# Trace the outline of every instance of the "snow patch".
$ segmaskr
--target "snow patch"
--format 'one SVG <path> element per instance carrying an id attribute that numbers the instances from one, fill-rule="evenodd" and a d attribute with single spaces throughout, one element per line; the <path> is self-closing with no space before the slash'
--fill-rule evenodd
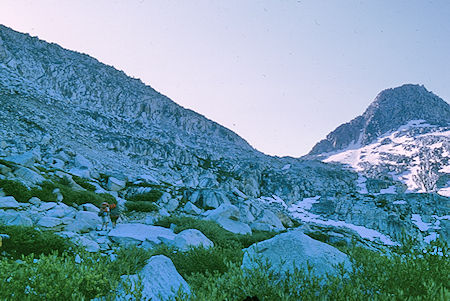
<path id="1" fill-rule="evenodd" d="M 407 202 L 403 200 L 397 200 L 399 201 L 394 201 L 393 204 L 398 205 L 408 204 L 407 203 Z"/>
<path id="2" fill-rule="evenodd" d="M 302 221 L 307 222 L 330 226 L 341 227 L 347 228 L 353 230 L 359 234 L 363 238 L 372 241 L 379 239 L 383 244 L 388 245 L 397 245 L 397 243 L 391 240 L 389 236 L 383 234 L 375 230 L 341 221 L 327 220 L 323 219 L 318 215 L 308 212 L 311 208 L 314 203 L 316 203 L 320 196 L 310 198 L 306 198 L 294 204 L 288 209 L 292 216 L 293 217 Z"/>
<path id="3" fill-rule="evenodd" d="M 427 223 L 423 222 L 421 216 L 418 214 L 412 214 L 411 219 L 414 224 L 418 227 L 420 231 L 424 232 L 429 230 L 431 225 L 431 223 Z"/>

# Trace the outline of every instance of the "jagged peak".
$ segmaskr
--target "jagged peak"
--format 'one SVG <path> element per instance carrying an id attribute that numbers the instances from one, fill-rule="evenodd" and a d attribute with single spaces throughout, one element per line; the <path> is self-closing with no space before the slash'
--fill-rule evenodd
<path id="1" fill-rule="evenodd" d="M 442 99 L 433 93 L 427 90 L 423 85 L 407 84 L 401 86 L 384 90 L 379 93 L 363 114 L 359 116 L 347 123 L 343 124 L 327 135 L 325 139 L 316 144 L 308 155 L 315 155 L 344 149 L 357 142 L 363 145 L 367 145 L 384 133 L 394 130 L 403 125 L 413 120 L 423 120 L 430 124 L 441 125 L 447 125 L 450 121 L 450 105 Z"/>

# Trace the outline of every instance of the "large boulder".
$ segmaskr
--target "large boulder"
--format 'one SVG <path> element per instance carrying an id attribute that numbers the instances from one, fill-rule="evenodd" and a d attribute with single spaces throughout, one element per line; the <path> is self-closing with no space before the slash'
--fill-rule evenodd
<path id="1" fill-rule="evenodd" d="M 33 151 L 29 151 L 22 154 L 13 155 L 5 158 L 5 160 L 19 164 L 25 166 L 32 167 L 35 162 L 39 160 L 40 160 L 40 156 L 37 152 Z"/>
<path id="2" fill-rule="evenodd" d="M 223 217 L 219 217 L 216 221 L 220 226 L 226 230 L 236 234 L 252 234 L 252 230 L 251 230 L 250 226 L 244 223 L 227 218 Z"/>
<path id="3" fill-rule="evenodd" d="M 86 158 L 82 155 L 81 154 L 77 154 L 74 159 L 74 163 L 75 167 L 85 169 L 91 170 L 93 167 L 92 163 Z"/>
<path id="4" fill-rule="evenodd" d="M 197 206 L 205 209 L 218 208 L 222 204 L 231 204 L 228 198 L 224 192 L 220 190 L 202 189 L 204 190 L 198 190 L 193 193 L 190 198 L 190 201 Z"/>
<path id="5" fill-rule="evenodd" d="M 73 239 L 73 240 L 77 245 L 81 245 L 82 246 L 89 252 L 96 252 L 100 251 L 100 247 L 98 243 L 97 242 L 93 240 L 83 236 L 80 236 Z"/>
<path id="6" fill-rule="evenodd" d="M 185 205 L 183 209 L 183 211 L 189 214 L 198 215 L 202 212 L 201 209 L 200 209 L 191 202 L 189 200 Z"/>
<path id="7" fill-rule="evenodd" d="M 197 247 L 202 246 L 205 248 L 209 248 L 214 246 L 214 243 L 210 240 L 200 231 L 196 229 L 186 229 L 177 234 L 173 240 L 162 240 L 165 244 L 176 247 L 182 251 L 187 251 L 191 247 Z"/>
<path id="8" fill-rule="evenodd" d="M 122 245 L 137 245 L 143 242 L 147 242 L 154 246 L 162 243 L 162 239 L 172 240 L 175 239 L 175 235 L 172 230 L 162 227 L 142 224 L 136 223 L 131 224 L 119 224 L 112 230 L 108 234 L 110 239 Z"/>
<path id="9" fill-rule="evenodd" d="M 122 276 L 122 281 L 131 281 L 132 289 L 135 287 L 140 276 L 143 289 L 142 294 L 142 300 L 146 300 L 159 301 L 168 300 L 175 297 L 179 289 L 190 295 L 190 287 L 177 271 L 171 260 L 167 257 L 163 255 L 158 255 L 150 258 L 147 262 L 146 266 L 136 275 L 130 275 Z M 132 296 L 126 295 L 122 287 L 118 292 L 116 300 L 133 300 Z"/>
<path id="10" fill-rule="evenodd" d="M 261 224 L 265 224 L 269 226 L 268 228 L 269 230 L 267 231 L 280 231 L 285 229 L 281 221 L 276 214 L 271 211 L 267 209 L 264 209 L 260 217 L 255 221 L 255 225 Z M 263 230 L 257 228 L 252 226 L 252 229 L 259 230 Z"/>
<path id="11" fill-rule="evenodd" d="M 335 266 L 339 264 L 343 264 L 345 269 L 350 270 L 351 264 L 346 254 L 331 246 L 313 239 L 297 229 L 289 232 L 280 234 L 272 238 L 252 245 L 245 250 L 242 267 L 246 269 L 258 268 L 258 260 L 262 260 L 263 264 L 267 260 L 271 268 L 278 272 L 293 272 L 295 268 L 306 270 L 309 264 L 312 268 L 312 273 L 317 276 L 324 276 L 327 274 L 336 274 Z"/>
<path id="12" fill-rule="evenodd" d="M 93 204 L 89 203 L 84 203 L 86 204 L 82 204 L 78 207 L 82 210 L 96 213 L 99 214 L 97 213 L 101 210 L 98 207 Z"/>
<path id="13" fill-rule="evenodd" d="M 205 216 L 205 219 L 209 220 L 216 221 L 220 218 L 225 218 L 235 220 L 239 220 L 240 214 L 240 213 L 239 209 L 235 206 L 231 204 L 223 204 L 218 207 L 218 208 L 211 210 L 206 211 L 203 215 Z"/>
<path id="14" fill-rule="evenodd" d="M 97 214 L 93 212 L 84 211 L 80 211 L 76 213 L 74 221 L 66 227 L 66 231 L 73 232 L 81 233 L 88 232 L 88 231 L 96 229 L 97 225 L 101 224 L 101 219 Z"/>
<path id="15" fill-rule="evenodd" d="M 0 211 L 0 224 L 3 224 L 9 226 L 32 226 L 33 224 L 32 220 L 24 213 L 22 212 L 14 212 L 16 211 L 9 212 L 1 210 Z"/>
<path id="16" fill-rule="evenodd" d="M 38 221 L 37 226 L 38 226 L 46 228 L 52 228 L 62 224 L 64 222 L 59 218 L 44 216 Z"/>
<path id="17" fill-rule="evenodd" d="M 14 174 L 15 176 L 23 181 L 28 184 L 32 184 L 32 185 L 41 183 L 45 181 L 46 179 L 38 173 L 28 168 L 24 167 L 19 167 L 19 168 L 15 170 Z"/>
<path id="18" fill-rule="evenodd" d="M 114 177 L 109 177 L 108 180 L 107 185 L 107 189 L 111 191 L 118 191 L 124 189 L 126 186 L 126 182 L 122 180 L 120 180 Z"/>
<path id="19" fill-rule="evenodd" d="M 76 219 L 76 213 L 77 213 L 76 209 L 69 206 L 61 202 L 55 206 L 51 209 L 45 212 L 45 215 L 49 217 L 61 218 L 69 216 L 71 217 L 75 217 Z"/>
<path id="20" fill-rule="evenodd" d="M 0 197 L 0 208 L 19 208 L 20 206 L 20 205 L 15 199 L 13 196 L 7 196 L 3 197 Z"/>

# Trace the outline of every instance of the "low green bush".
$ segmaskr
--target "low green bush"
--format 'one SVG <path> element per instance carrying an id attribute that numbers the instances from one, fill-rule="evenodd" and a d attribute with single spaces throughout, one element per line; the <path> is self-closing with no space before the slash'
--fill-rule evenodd
<path id="1" fill-rule="evenodd" d="M 142 201 L 136 202 L 138 201 L 127 201 L 125 204 L 128 211 L 147 212 L 157 211 L 158 210 L 158 206 L 154 203 L 152 202 Z"/>
<path id="2" fill-rule="evenodd" d="M 63 203 L 70 205 L 78 205 L 86 203 L 91 203 L 99 207 L 100 207 L 102 202 L 117 203 L 114 197 L 108 194 L 104 193 L 100 194 L 90 191 L 78 191 L 73 189 L 67 185 L 65 185 L 62 183 L 57 183 L 49 181 L 46 181 L 42 183 L 41 182 L 40 187 L 35 187 L 31 189 L 31 195 L 37 197 L 43 201 L 50 202 L 56 202 L 56 195 L 52 192 L 58 188 L 63 196 Z"/>
<path id="3" fill-rule="evenodd" d="M 183 278 L 185 278 L 193 274 L 217 273 L 222 274 L 228 271 L 227 263 L 231 262 L 236 264 L 242 261 L 243 253 L 241 249 L 237 248 L 227 248 L 216 246 L 209 248 L 200 247 L 192 248 L 185 252 L 182 252 L 176 249 L 162 245 L 161 245 L 151 251 L 152 255 L 164 255 L 170 258 L 178 271 Z"/>
<path id="4" fill-rule="evenodd" d="M 158 190 L 155 189 L 148 192 L 140 194 L 136 194 L 128 197 L 129 202 L 130 201 L 137 202 L 155 202 L 159 200 L 163 193 L 159 190 Z"/>
<path id="5" fill-rule="evenodd" d="M 66 253 L 64 253 L 59 256 L 55 254 L 47 255 L 37 258 L 31 254 L 31 255 L 24 257 L 19 261 L 4 259 L 0 259 L 0 280 L 1 284 L 0 295 L 0 300 L 89 300 L 94 298 L 103 297 L 113 300 L 113 291 L 117 286 L 119 278 L 109 272 L 109 258 L 101 256 L 98 254 L 85 254 L 81 256 L 82 259 L 77 263 L 74 256 Z"/>
<path id="6" fill-rule="evenodd" d="M 13 196 L 16 200 L 16 201 L 24 203 L 28 201 L 31 197 L 30 191 L 29 190 L 25 185 L 18 181 L 9 180 L 3 179 L 5 180 L 0 180 L 0 188 L 2 188 L 6 196 Z"/>
<path id="7" fill-rule="evenodd" d="M 46 255 L 56 251 L 57 255 L 75 248 L 73 243 L 67 239 L 61 237 L 49 231 L 43 231 L 37 230 L 31 227 L 19 226 L 10 226 L 0 225 L 0 233 L 6 234 L 10 235 L 10 239 L 4 241 L 0 250 L 5 252 L 11 257 L 17 259 L 24 255 L 34 254 L 37 256 L 42 254 Z"/>
<path id="8" fill-rule="evenodd" d="M 129 247 L 120 248 L 116 254 L 117 258 L 110 264 L 110 271 L 117 275 L 129 275 L 136 274 L 140 270 L 146 265 L 146 261 L 151 257 L 153 253 L 145 249 L 134 246 Z"/>
<path id="9" fill-rule="evenodd" d="M 311 270 L 297 270 L 289 274 L 284 274 L 274 269 L 269 264 L 260 262 L 257 269 L 243 271 L 240 267 L 240 263 L 227 263 L 228 270 L 224 273 L 214 272 L 194 273 L 185 277 L 191 287 L 192 293 L 191 297 L 179 292 L 178 299 L 183 300 L 242 300 L 248 297 L 256 297 L 260 300 L 450 300 L 450 262 L 448 258 L 448 246 L 439 240 L 423 249 L 407 243 L 401 248 L 392 250 L 385 254 L 357 247 L 349 248 L 349 255 L 353 266 L 351 272 L 345 273 L 342 268 L 337 275 L 320 278 L 311 274 Z"/>
<path id="10" fill-rule="evenodd" d="M 75 175 L 73 175 L 72 178 L 76 183 L 85 189 L 87 189 L 89 191 L 94 191 L 96 190 L 96 186 L 93 186 L 95 185 L 89 183 L 88 180 L 85 179 Z"/>
<path id="11" fill-rule="evenodd" d="M 20 182 L 12 180 L 0 180 L 0 188 L 2 188 L 6 195 L 12 195 L 19 202 L 27 202 L 32 197 L 36 197 L 45 202 L 56 202 L 57 200 L 56 195 L 52 192 L 58 188 L 63 196 L 63 203 L 70 205 L 78 205 L 86 203 L 91 203 L 99 207 L 100 207 L 102 202 L 116 203 L 116 199 L 112 195 L 105 193 L 98 194 L 92 191 L 78 191 L 73 189 L 68 185 L 71 183 L 62 178 L 55 182 L 49 181 L 45 181 L 37 186 L 30 189 Z"/>

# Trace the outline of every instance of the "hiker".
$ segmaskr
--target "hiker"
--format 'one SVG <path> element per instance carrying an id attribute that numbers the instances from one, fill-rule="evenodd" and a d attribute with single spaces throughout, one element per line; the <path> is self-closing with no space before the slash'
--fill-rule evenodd
<path id="1" fill-rule="evenodd" d="M 100 212 L 98 214 L 102 219 L 102 225 L 101 230 L 107 230 L 108 226 L 109 216 L 110 214 L 109 205 L 107 202 L 103 202 L 101 206 Z"/>
<path id="2" fill-rule="evenodd" d="M 114 204 L 110 204 L 110 216 L 112 224 L 112 227 L 115 228 L 118 220 L 120 216 L 120 211 L 119 207 L 116 204 L 112 203 Z"/>

